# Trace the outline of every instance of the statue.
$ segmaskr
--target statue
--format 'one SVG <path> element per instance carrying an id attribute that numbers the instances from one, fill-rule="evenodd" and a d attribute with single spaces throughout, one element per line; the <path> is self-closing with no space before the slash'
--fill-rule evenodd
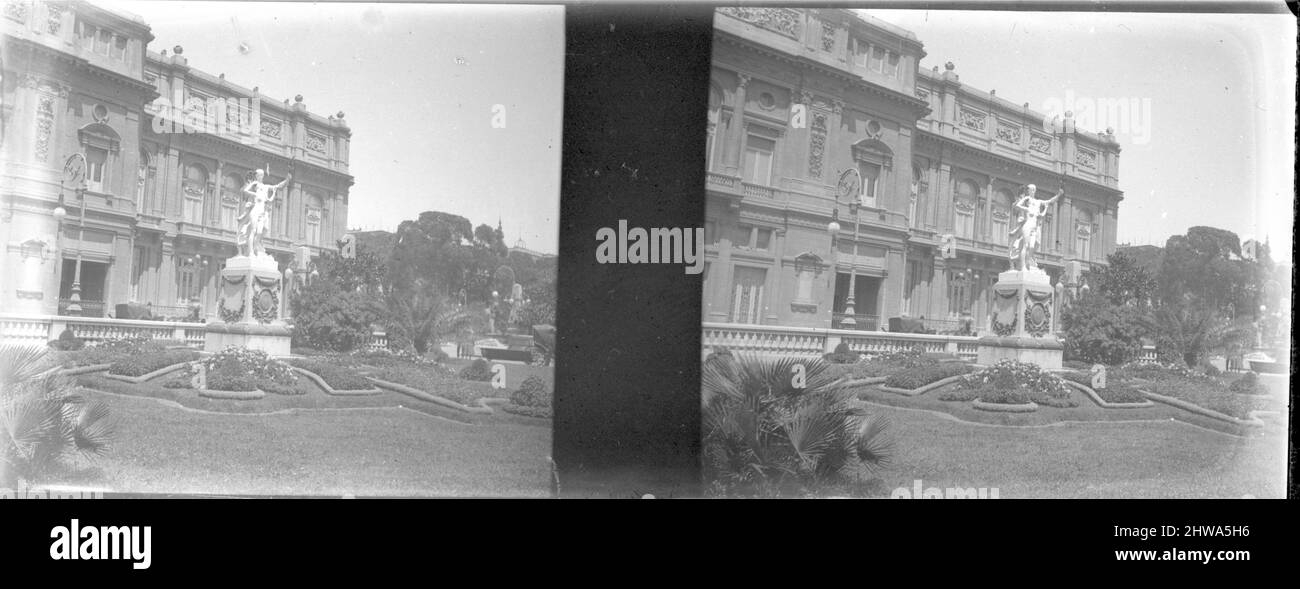
<path id="1" fill-rule="evenodd" d="M 275 185 L 267 185 L 262 182 L 266 172 L 258 168 L 253 179 L 242 189 L 247 199 L 245 209 L 239 217 L 239 232 L 238 243 L 240 247 L 240 255 L 252 257 L 267 255 L 261 240 L 267 229 L 269 212 L 268 208 L 276 196 L 278 190 L 282 189 L 292 178 L 292 174 L 288 174 L 284 181 Z"/>
<path id="2" fill-rule="evenodd" d="M 1047 200 L 1040 200 L 1035 197 L 1036 185 L 1028 184 L 1015 204 L 1015 208 L 1023 211 L 1019 225 L 1010 232 L 1014 238 L 1009 251 L 1009 255 L 1012 259 L 1019 258 L 1018 267 L 1021 271 L 1038 268 L 1034 255 L 1040 244 L 1041 228 L 1040 224 L 1049 207 L 1065 193 L 1063 184 L 1055 196 Z"/>

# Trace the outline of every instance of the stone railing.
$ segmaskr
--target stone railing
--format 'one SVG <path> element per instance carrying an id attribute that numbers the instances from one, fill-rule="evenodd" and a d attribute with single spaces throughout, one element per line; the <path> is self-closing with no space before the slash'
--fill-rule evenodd
<path id="1" fill-rule="evenodd" d="M 189 323 L 85 317 L 2 314 L 0 318 L 0 343 L 42 345 L 57 339 L 65 329 L 70 329 L 76 337 L 88 343 L 96 343 L 111 339 L 146 336 L 155 339 L 169 339 L 187 342 L 188 346 L 201 348 L 204 342 L 205 326 L 201 323 Z"/>
<path id="2" fill-rule="evenodd" d="M 719 347 L 724 347 L 734 352 L 803 357 L 818 357 L 832 350 L 843 341 L 851 350 L 862 353 L 882 353 L 908 350 L 919 345 L 929 352 L 946 352 L 973 361 L 978 355 L 978 337 L 894 333 L 877 331 L 868 332 L 852 330 L 772 326 L 705 322 L 703 326 L 702 348 L 706 354 Z"/>

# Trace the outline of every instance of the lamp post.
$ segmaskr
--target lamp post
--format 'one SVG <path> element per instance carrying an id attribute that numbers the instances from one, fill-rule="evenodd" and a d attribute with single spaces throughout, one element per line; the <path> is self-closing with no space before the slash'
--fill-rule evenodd
<path id="1" fill-rule="evenodd" d="M 837 242 L 838 234 L 841 228 L 839 222 L 838 207 L 833 208 L 832 219 L 827 225 L 827 230 L 831 237 L 830 246 L 830 255 L 829 290 L 831 294 L 832 302 L 830 306 L 831 317 L 831 326 L 834 327 L 834 309 L 833 304 L 835 285 L 837 273 L 837 263 L 838 251 Z"/>
<path id="2" fill-rule="evenodd" d="M 841 198 L 849 197 L 848 207 L 854 219 L 853 258 L 850 262 L 850 281 L 845 306 L 845 318 L 841 323 L 852 328 L 856 326 L 855 313 L 855 286 L 859 231 L 859 212 L 861 197 L 862 181 L 860 172 L 855 168 L 849 168 L 842 173 L 837 188 L 837 194 L 835 202 L 835 216 L 837 217 L 839 203 Z M 836 272 L 832 271 L 833 277 Z"/>
<path id="3" fill-rule="evenodd" d="M 86 159 L 82 153 L 74 153 L 66 159 L 60 182 L 59 204 L 52 213 L 59 223 L 59 243 L 62 244 L 62 224 L 67 212 L 64 206 L 66 185 L 71 183 L 78 198 L 79 214 L 79 228 L 76 260 L 74 268 L 74 277 L 70 295 L 70 303 L 66 309 L 67 315 L 78 316 L 82 314 L 80 277 L 82 261 L 82 243 L 84 239 L 85 209 L 86 209 L 84 195 L 87 188 L 85 179 Z M 61 252 L 58 264 L 62 264 Z"/>

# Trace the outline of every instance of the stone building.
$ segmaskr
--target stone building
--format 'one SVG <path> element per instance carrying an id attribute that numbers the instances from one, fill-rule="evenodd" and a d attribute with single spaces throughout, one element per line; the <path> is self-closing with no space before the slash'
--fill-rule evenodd
<path id="1" fill-rule="evenodd" d="M 709 114 L 704 322 L 869 330 L 887 330 L 890 318 L 912 318 L 938 333 L 987 328 L 996 274 L 1009 268 L 1008 230 L 1017 223 L 1013 203 L 1025 184 L 1037 184 L 1040 198 L 1049 198 L 1063 182 L 1067 193 L 1053 207 L 1043 233 L 1040 263 L 1062 290 L 1077 287 L 1076 277 L 1091 264 L 1102 264 L 1114 247 L 1118 203 L 1124 198 L 1117 185 L 1119 146 L 1112 132 L 1095 133 L 1074 128 L 1073 118 L 1053 119 L 998 95 L 962 83 L 953 64 L 923 70 L 917 65 L 927 53 L 914 33 L 855 11 L 750 7 L 720 9 L 716 12 Z M 853 315 L 847 315 L 850 283 L 853 289 Z"/>
<path id="2" fill-rule="evenodd" d="M 325 117 L 309 112 L 301 96 L 281 101 L 190 66 L 181 46 L 155 52 L 147 47 L 153 38 L 149 25 L 139 18 L 81 1 L 25 1 L 4 3 L 3 65 L 0 191 L 0 312 L 39 315 L 66 314 L 77 281 L 83 316 L 113 315 L 119 303 L 145 304 L 155 316 L 211 318 L 216 312 L 217 280 L 223 261 L 236 254 L 236 220 L 243 207 L 241 187 L 253 169 L 267 169 L 270 183 L 280 182 L 291 169 L 294 178 L 275 202 L 266 247 L 284 268 L 299 265 L 335 246 L 346 227 L 349 188 L 348 157 L 351 132 L 341 113 Z M 64 169 L 70 161 L 83 172 L 80 187 Z"/>

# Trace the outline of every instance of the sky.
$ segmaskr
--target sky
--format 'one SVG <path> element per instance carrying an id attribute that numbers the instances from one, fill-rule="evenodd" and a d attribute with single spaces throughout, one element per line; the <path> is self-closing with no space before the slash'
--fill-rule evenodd
<path id="1" fill-rule="evenodd" d="M 397 224 L 427 210 L 450 212 L 496 228 L 499 217 L 509 246 L 522 237 L 529 249 L 557 253 L 562 114 L 564 33 L 563 7 L 549 6 L 160 2 L 98 0 L 96 4 L 140 15 L 153 29 L 153 52 L 182 45 L 189 65 L 281 100 L 301 94 L 309 110 L 323 116 L 343 111 L 352 133 L 349 167 L 355 181 L 350 192 L 348 224 L 352 229 L 395 231 Z"/>
<path id="2" fill-rule="evenodd" d="M 871 10 L 866 13 L 916 33 L 928 55 L 920 64 L 926 69 L 952 60 L 961 82 L 1046 113 L 1072 99 L 1076 106 L 1124 98 L 1134 114 L 1100 126 L 1114 126 L 1121 146 L 1118 187 L 1126 194 L 1119 207 L 1118 242 L 1163 245 L 1169 236 L 1184 233 L 1191 226 L 1206 225 L 1235 231 L 1242 240 L 1268 237 L 1275 260 L 1290 260 L 1294 203 L 1296 21 L 1292 15 L 1099 13 Z"/>

